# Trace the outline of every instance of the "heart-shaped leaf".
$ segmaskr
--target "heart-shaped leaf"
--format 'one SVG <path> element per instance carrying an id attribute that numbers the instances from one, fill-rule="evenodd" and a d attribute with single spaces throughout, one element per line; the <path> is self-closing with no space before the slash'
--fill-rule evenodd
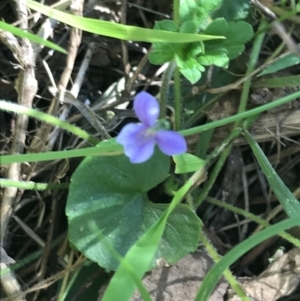
<path id="1" fill-rule="evenodd" d="M 125 155 L 87 158 L 82 162 L 72 176 L 66 211 L 69 222 L 69 238 L 72 244 L 87 257 L 106 269 L 114 270 L 118 267 L 119 263 L 112 255 L 107 246 L 113 246 L 123 257 L 129 249 L 161 215 L 168 205 L 152 203 L 148 198 L 147 192 L 167 178 L 169 171 L 170 159 L 156 149 L 154 156 L 146 162 L 141 164 L 131 164 Z M 156 266 L 156 259 L 161 258 L 172 264 L 188 253 L 196 249 L 198 244 L 200 221 L 190 208 L 181 204 L 174 211 L 170 217 L 162 240 L 151 267 Z M 88 227 L 91 221 L 100 232 L 95 234 L 94 227 Z"/>

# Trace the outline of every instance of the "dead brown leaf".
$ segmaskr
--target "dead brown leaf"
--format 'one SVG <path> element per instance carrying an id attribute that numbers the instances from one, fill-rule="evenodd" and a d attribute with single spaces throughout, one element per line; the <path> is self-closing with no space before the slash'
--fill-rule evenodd
<path id="1" fill-rule="evenodd" d="M 274 301 L 283 296 L 287 296 L 293 292 L 297 287 L 300 283 L 300 249 L 294 248 L 287 253 L 283 255 L 270 264 L 268 268 L 260 275 L 256 278 L 245 278 L 239 279 L 241 285 L 250 297 L 251 296 L 254 300 L 261 301 Z M 230 298 L 226 301 L 239 301 L 240 299 L 230 290 L 229 294 Z"/>

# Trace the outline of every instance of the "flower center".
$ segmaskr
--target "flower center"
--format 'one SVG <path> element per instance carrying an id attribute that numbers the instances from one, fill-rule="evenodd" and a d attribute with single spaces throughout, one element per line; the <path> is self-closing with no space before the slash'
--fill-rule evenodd
<path id="1" fill-rule="evenodd" d="M 164 119 L 159 119 L 154 126 L 155 127 L 150 128 L 152 129 L 156 132 L 160 130 L 166 130 L 170 129 L 170 126 L 168 121 Z"/>

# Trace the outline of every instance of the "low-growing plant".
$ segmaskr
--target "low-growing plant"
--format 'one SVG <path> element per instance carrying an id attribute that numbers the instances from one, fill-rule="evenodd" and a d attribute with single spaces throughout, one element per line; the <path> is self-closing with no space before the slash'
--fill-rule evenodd
<path id="1" fill-rule="evenodd" d="M 249 300 L 228 269 L 232 263 L 261 241 L 279 233 L 286 239 L 300 247 L 300 242 L 287 235 L 282 231 L 299 224 L 300 203 L 281 180 L 248 130 L 260 113 L 300 97 L 299 91 L 254 109 L 246 109 L 253 74 L 258 73 L 256 68 L 264 37 L 265 20 L 261 22 L 254 36 L 252 25 L 244 20 L 250 12 L 248 1 L 240 1 L 235 14 L 226 19 L 228 5 L 234 8 L 234 1 L 174 0 L 174 19 L 156 22 L 153 30 L 145 29 L 75 16 L 59 10 L 50 8 L 33 1 L 27 0 L 28 7 L 67 24 L 97 34 L 123 39 L 152 42 L 149 60 L 154 65 L 170 64 L 163 77 L 162 89 L 156 98 L 146 92 L 137 93 L 134 99 L 134 110 L 140 122 L 125 125 L 116 138 L 102 141 L 79 128 L 52 116 L 2 100 L 0 104 L 0 110 L 27 115 L 66 130 L 90 142 L 94 146 L 76 150 L 1 156 L 2 164 L 45 161 L 76 157 L 85 157 L 73 173 L 70 182 L 66 210 L 68 221 L 68 237 L 72 246 L 90 260 L 109 271 L 116 271 L 102 300 L 129 300 L 137 286 L 144 299 L 150 299 L 141 282 L 143 275 L 156 266 L 157 260 L 163 258 L 169 265 L 194 251 L 201 242 L 218 263 L 208 273 L 194 300 L 206 300 L 223 273 L 242 300 Z M 202 228 L 203 224 L 196 211 L 208 194 L 232 147 L 233 140 L 243 133 L 270 185 L 288 217 L 285 221 L 270 226 L 239 244 L 221 259 L 215 255 L 211 243 L 206 238 Z M 185 121 L 183 112 L 185 108 L 181 95 L 183 80 L 193 84 L 199 83 L 208 68 L 227 69 L 230 63 L 244 52 L 246 43 L 251 42 L 252 46 L 243 85 L 238 112 L 232 116 L 193 127 L 184 128 Z M 221 144 L 201 158 L 189 151 L 186 139 L 189 135 L 203 133 L 228 123 L 234 123 L 231 133 Z M 13 186 L 25 189 L 46 189 L 47 185 L 36 183 L 22 183 L 2 179 L 0 183 L 4 187 Z M 149 198 L 149 190 L 163 188 L 163 195 L 172 197 L 171 203 Z M 165 118 L 166 106 L 170 99 L 175 109 L 175 121 L 171 125 Z M 0 29 L 12 30 L 7 24 L 2 28 L 0 22 Z M 270 67 L 262 74 L 273 72 Z M 174 78 L 174 85 L 170 86 L 170 78 Z M 214 162 L 218 158 L 209 173 L 208 169 Z M 13 34 L 21 34 L 14 29 Z M 62 50 L 55 45 L 55 50 Z M 196 189 L 198 197 L 193 194 Z M 25 38 L 33 38 L 27 34 Z"/>

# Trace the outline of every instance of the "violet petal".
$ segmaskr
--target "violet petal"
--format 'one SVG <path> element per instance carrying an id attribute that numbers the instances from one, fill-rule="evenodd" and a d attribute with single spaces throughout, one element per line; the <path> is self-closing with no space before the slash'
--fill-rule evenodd
<path id="1" fill-rule="evenodd" d="M 157 100 L 150 94 L 146 92 L 141 92 L 136 95 L 136 96 L 134 100 L 134 110 L 137 116 L 142 123 L 149 127 L 153 127 L 154 126 L 159 115 L 159 104 Z"/>
<path id="2" fill-rule="evenodd" d="M 183 136 L 182 136 L 178 133 L 174 131 L 166 130 L 161 130 L 156 133 L 156 135 L 155 139 L 161 151 L 166 154 L 170 156 L 174 155 L 178 155 L 186 152 L 187 150 L 187 145 L 185 140 Z"/>
<path id="3" fill-rule="evenodd" d="M 148 127 L 143 124 L 136 124 L 130 123 L 123 127 L 123 128 L 119 134 L 116 139 L 117 142 L 123 145 L 125 155 L 129 158 L 132 163 L 141 163 L 147 161 L 152 155 L 154 151 L 155 141 L 154 134 L 150 135 L 147 131 Z"/>
<path id="4" fill-rule="evenodd" d="M 124 145 L 132 143 L 132 140 L 136 138 L 135 137 L 139 135 L 139 133 L 145 130 L 146 128 L 145 126 L 140 123 L 130 123 L 126 125 L 125 125 L 120 132 L 116 138 L 116 141 L 120 144 Z"/>

